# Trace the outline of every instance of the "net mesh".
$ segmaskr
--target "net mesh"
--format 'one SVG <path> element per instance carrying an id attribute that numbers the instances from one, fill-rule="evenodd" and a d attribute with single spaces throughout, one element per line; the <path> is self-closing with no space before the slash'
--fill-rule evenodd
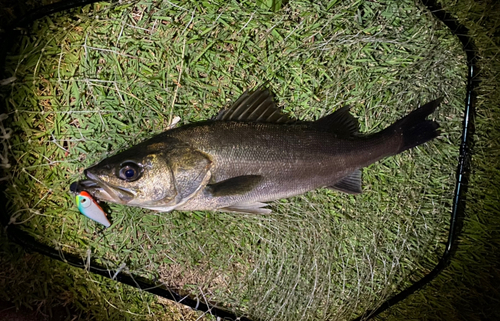
<path id="1" fill-rule="evenodd" d="M 220 305 L 236 313 L 263 320 L 346 320 L 375 307 L 426 271 L 443 251 L 452 196 L 461 124 L 461 103 L 466 75 L 464 57 L 457 40 L 411 0 L 399 3 L 349 1 L 325 3 L 291 2 L 275 13 L 253 3 L 190 3 L 127 1 L 113 4 L 95 4 L 66 13 L 40 19 L 21 38 L 7 57 L 7 75 L 1 88 L 7 104 L 7 113 L 0 116 L 2 180 L 6 180 L 10 224 L 18 225 L 40 241 L 64 252 L 80 255 L 85 263 L 92 258 L 105 266 L 149 278 L 200 301 Z M 181 212 L 161 213 L 111 204 L 106 207 L 113 225 L 107 230 L 79 214 L 68 184 L 83 177 L 82 170 L 106 157 L 165 130 L 179 117 L 181 125 L 213 117 L 246 89 L 268 81 L 278 103 L 292 117 L 313 121 L 348 103 L 359 120 L 362 133 L 378 131 L 427 101 L 443 95 L 446 100 L 433 117 L 443 126 L 438 140 L 364 168 L 363 195 L 346 195 L 327 190 L 318 190 L 270 204 L 272 214 L 258 215 L 211 212 Z"/>

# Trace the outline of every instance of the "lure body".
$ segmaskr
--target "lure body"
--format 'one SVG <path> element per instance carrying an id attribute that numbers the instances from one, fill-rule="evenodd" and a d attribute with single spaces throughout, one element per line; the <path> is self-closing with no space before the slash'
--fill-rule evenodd
<path id="1" fill-rule="evenodd" d="M 76 200 L 77 206 L 80 212 L 87 217 L 107 227 L 111 225 L 110 221 L 107 219 L 106 214 L 103 210 L 92 197 L 89 193 L 85 191 L 80 191 L 76 196 Z"/>

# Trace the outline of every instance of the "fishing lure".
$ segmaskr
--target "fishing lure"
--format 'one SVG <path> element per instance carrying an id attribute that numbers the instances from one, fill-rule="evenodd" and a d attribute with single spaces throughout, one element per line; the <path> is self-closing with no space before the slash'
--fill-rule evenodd
<path id="1" fill-rule="evenodd" d="M 76 196 L 76 200 L 77 206 L 80 212 L 87 217 L 107 227 L 111 225 L 110 221 L 107 219 L 106 214 L 103 210 L 92 197 L 89 193 L 85 191 L 80 191 Z"/>

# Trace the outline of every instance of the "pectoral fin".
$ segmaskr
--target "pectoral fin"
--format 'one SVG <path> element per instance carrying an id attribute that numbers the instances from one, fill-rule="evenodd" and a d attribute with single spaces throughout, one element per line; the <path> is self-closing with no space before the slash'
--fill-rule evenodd
<path id="1" fill-rule="evenodd" d="M 253 190 L 261 181 L 263 177 L 258 175 L 247 175 L 245 176 L 240 176 L 232 178 L 213 184 L 207 186 L 208 190 L 213 196 L 218 197 L 224 196 L 239 195 L 244 194 Z"/>
<path id="2" fill-rule="evenodd" d="M 361 178 L 362 174 L 361 170 L 357 170 L 345 177 L 340 181 L 328 187 L 332 189 L 341 191 L 350 194 L 357 194 L 362 193 L 361 182 Z"/>

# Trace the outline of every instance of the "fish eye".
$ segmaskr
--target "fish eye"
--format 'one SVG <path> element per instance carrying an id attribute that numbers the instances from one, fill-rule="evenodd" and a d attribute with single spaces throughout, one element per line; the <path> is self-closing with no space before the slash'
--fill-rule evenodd
<path id="1" fill-rule="evenodd" d="M 127 162 L 123 164 L 118 172 L 118 177 L 129 182 L 135 181 L 136 180 L 140 177 L 142 173 L 141 169 L 142 169 L 138 164 L 131 162 Z"/>

